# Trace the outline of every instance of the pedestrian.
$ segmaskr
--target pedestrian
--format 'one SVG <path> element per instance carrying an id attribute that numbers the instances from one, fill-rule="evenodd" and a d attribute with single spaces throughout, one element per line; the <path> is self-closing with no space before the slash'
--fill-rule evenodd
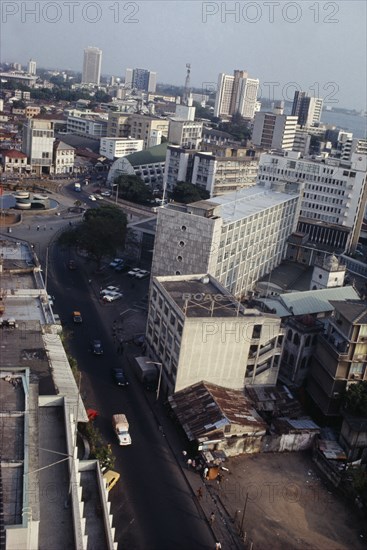
<path id="1" fill-rule="evenodd" d="M 189 470 L 192 464 L 192 459 L 189 458 L 187 461 L 187 466 Z"/>
<path id="2" fill-rule="evenodd" d="M 31 228 L 30 224 L 28 227 L 29 231 Z"/>
<path id="3" fill-rule="evenodd" d="M 193 469 L 196 469 L 196 462 L 194 458 L 192 461 L 192 465 Z"/>
<path id="4" fill-rule="evenodd" d="M 46 224 L 44 227 L 44 231 L 46 231 Z"/>
<path id="5" fill-rule="evenodd" d="M 38 224 L 37 226 L 37 231 L 41 230 L 40 229 L 40 226 Z"/>
<path id="6" fill-rule="evenodd" d="M 199 487 L 197 491 L 197 496 L 199 500 L 201 499 L 203 495 L 202 488 L 203 487 Z"/>
<path id="7" fill-rule="evenodd" d="M 210 521 L 211 525 L 213 525 L 215 520 L 215 515 L 213 511 L 210 516 Z"/>
<path id="8" fill-rule="evenodd" d="M 221 550 L 222 547 L 220 542 L 216 542 L 215 550 Z"/>
<path id="9" fill-rule="evenodd" d="M 208 473 L 209 471 L 207 467 L 205 467 L 204 470 L 203 475 L 203 479 L 206 480 L 208 479 Z"/>

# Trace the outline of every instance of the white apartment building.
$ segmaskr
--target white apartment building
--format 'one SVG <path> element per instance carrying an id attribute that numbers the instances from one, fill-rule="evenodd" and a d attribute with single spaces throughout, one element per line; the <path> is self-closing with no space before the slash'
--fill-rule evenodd
<path id="1" fill-rule="evenodd" d="M 234 157 L 227 157 L 219 156 L 209 153 L 195 153 L 191 181 L 192 183 L 207 190 L 211 197 L 220 195 L 256 185 L 259 161 L 251 157 L 242 156 Z"/>
<path id="2" fill-rule="evenodd" d="M 67 132 L 78 134 L 78 135 L 92 138 L 99 139 L 107 135 L 107 115 L 100 115 L 88 113 L 89 114 L 82 114 L 79 116 L 75 116 L 69 115 L 67 118 Z"/>
<path id="3" fill-rule="evenodd" d="M 323 101 L 321 98 L 309 97 L 306 92 L 296 91 L 294 97 L 291 114 L 298 117 L 298 124 L 302 126 L 311 126 L 319 123 L 321 119 L 322 109 L 323 105 Z"/>
<path id="4" fill-rule="evenodd" d="M 137 140 L 130 138 L 125 138 L 103 137 L 100 141 L 100 154 L 111 160 L 126 156 L 132 153 L 143 150 L 144 144 L 143 140 Z"/>
<path id="5" fill-rule="evenodd" d="M 307 129 L 299 126 L 297 126 L 295 133 L 294 142 L 293 141 L 292 151 L 299 152 L 302 156 L 306 156 L 309 154 L 311 142 L 311 134 L 307 132 Z"/>
<path id="6" fill-rule="evenodd" d="M 248 72 L 236 70 L 233 76 L 221 73 L 218 78 L 217 91 L 214 112 L 215 117 L 228 118 L 238 111 L 244 118 L 252 119 L 257 109 L 257 98 L 259 83 L 258 79 L 248 78 Z"/>
<path id="7" fill-rule="evenodd" d="M 255 309 L 247 309 L 234 299 L 212 276 L 199 274 L 183 276 L 154 277 L 152 281 L 146 333 L 147 349 L 152 361 L 161 364 L 161 389 L 167 396 L 201 381 L 209 382 L 228 388 L 242 390 L 246 385 L 263 384 L 276 384 L 283 342 L 283 332 L 280 326 L 280 318 L 274 315 L 261 313 Z"/>
<path id="8" fill-rule="evenodd" d="M 255 114 L 252 136 L 252 143 L 257 146 L 267 149 L 275 149 L 292 150 L 295 138 L 298 117 L 279 114 L 259 112 Z"/>
<path id="9" fill-rule="evenodd" d="M 22 152 L 26 154 L 31 168 L 31 172 L 38 175 L 45 174 L 49 174 L 53 172 L 53 155 L 54 133 L 54 122 L 46 120 L 30 118 L 23 126 L 23 131 Z"/>
<path id="10" fill-rule="evenodd" d="M 82 74 L 82 84 L 93 84 L 99 86 L 101 73 L 102 52 L 99 48 L 93 47 L 88 47 L 84 49 L 83 71 Z"/>
<path id="11" fill-rule="evenodd" d="M 354 138 L 356 139 L 349 138 L 344 141 L 342 146 L 341 157 L 342 160 L 350 161 L 353 154 L 363 155 L 367 155 L 367 139 L 362 139 Z"/>
<path id="12" fill-rule="evenodd" d="M 265 153 L 260 156 L 258 183 L 269 185 L 277 181 L 304 182 L 304 190 L 298 226 L 298 230 L 308 234 L 311 242 L 327 245 L 336 249 L 354 250 L 358 241 L 367 198 L 366 169 L 358 159 L 348 162 L 330 158 L 323 159 L 303 158 L 300 153 L 286 151 Z"/>
<path id="13" fill-rule="evenodd" d="M 209 273 L 219 281 L 229 292 L 238 297 L 243 296 L 252 289 L 256 281 L 280 264 L 285 255 L 287 238 L 295 231 L 299 214 L 300 196 L 300 186 L 283 184 L 270 189 L 263 187 L 255 186 L 232 193 L 186 205 L 169 205 L 158 209 L 157 229 L 153 257 L 152 276 L 161 276 L 188 274 Z"/>
<path id="14" fill-rule="evenodd" d="M 75 149 L 71 146 L 59 140 L 55 140 L 53 147 L 53 156 L 54 172 L 57 174 L 68 173 L 72 173 L 74 169 L 75 155 Z"/>
<path id="15" fill-rule="evenodd" d="M 29 75 L 35 76 L 36 74 L 36 61 L 30 59 L 28 63 L 27 71 Z"/>
<path id="16" fill-rule="evenodd" d="M 202 139 L 203 122 L 179 119 L 175 117 L 170 119 L 169 125 L 168 140 L 169 144 L 177 145 L 184 148 L 191 149 L 198 149 Z"/>

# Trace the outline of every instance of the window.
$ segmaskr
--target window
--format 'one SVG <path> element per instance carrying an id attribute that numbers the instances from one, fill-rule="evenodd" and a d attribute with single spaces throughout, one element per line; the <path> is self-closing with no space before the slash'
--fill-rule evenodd
<path id="1" fill-rule="evenodd" d="M 177 261 L 182 262 L 182 258 L 183 260 L 182 256 L 178 255 L 177 257 Z"/>
<path id="2" fill-rule="evenodd" d="M 260 338 L 261 334 L 262 325 L 254 325 L 253 330 L 252 338 Z"/>
<path id="3" fill-rule="evenodd" d="M 181 226 L 181 231 L 185 232 L 187 229 L 188 228 L 184 225 Z"/>
<path id="4" fill-rule="evenodd" d="M 179 243 L 180 248 L 181 247 L 184 247 L 185 246 L 185 242 L 181 240 Z"/>

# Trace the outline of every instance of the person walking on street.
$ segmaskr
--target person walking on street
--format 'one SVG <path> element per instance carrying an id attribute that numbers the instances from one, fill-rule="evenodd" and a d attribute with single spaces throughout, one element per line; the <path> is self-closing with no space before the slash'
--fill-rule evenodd
<path id="1" fill-rule="evenodd" d="M 187 461 L 187 466 L 189 470 L 192 464 L 192 459 L 189 458 Z"/>
<path id="2" fill-rule="evenodd" d="M 222 547 L 220 542 L 218 542 L 220 541 L 216 542 L 215 550 L 221 550 Z"/>
<path id="3" fill-rule="evenodd" d="M 203 487 L 199 487 L 197 491 L 197 496 L 200 501 L 203 495 L 202 488 Z"/>
<path id="4" fill-rule="evenodd" d="M 215 515 L 213 511 L 210 516 L 210 521 L 211 525 L 213 525 L 215 520 Z"/>

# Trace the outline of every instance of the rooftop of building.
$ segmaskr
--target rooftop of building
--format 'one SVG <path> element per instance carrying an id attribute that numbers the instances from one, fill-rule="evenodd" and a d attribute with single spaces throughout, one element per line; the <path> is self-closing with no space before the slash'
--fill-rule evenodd
<path id="1" fill-rule="evenodd" d="M 331 304 L 335 310 L 339 311 L 347 320 L 349 322 L 354 325 L 367 325 L 367 303 L 356 298 L 351 297 L 351 298 L 344 301 L 338 300 L 332 300 Z"/>
<path id="2" fill-rule="evenodd" d="M 332 312 L 336 307 L 332 303 L 336 300 L 341 304 L 346 304 L 346 300 L 356 300 L 361 304 L 358 293 L 352 286 L 339 287 L 305 291 L 284 293 L 275 298 L 269 298 L 259 299 L 271 310 L 275 310 L 276 314 L 281 317 L 312 315 L 322 313 Z"/>
<path id="3" fill-rule="evenodd" d="M 161 163 L 165 162 L 168 143 L 166 142 L 150 148 L 137 152 L 131 154 L 125 157 L 130 163 L 132 166 L 136 166 L 150 164 Z M 120 161 L 118 159 L 116 162 Z"/>
<path id="4" fill-rule="evenodd" d="M 208 209 L 220 206 L 220 214 L 225 223 L 230 223 L 241 219 L 246 218 L 294 199 L 299 194 L 294 192 L 287 193 L 268 189 L 262 186 L 257 185 L 247 188 L 238 190 L 238 191 L 215 197 L 202 201 L 192 203 L 187 207 L 197 207 L 201 209 L 206 208 Z"/>
<path id="5" fill-rule="evenodd" d="M 0 155 L 5 156 L 6 156 L 9 158 L 27 158 L 27 155 L 24 153 L 15 149 L 1 149 L 0 151 Z"/>
<path id="6" fill-rule="evenodd" d="M 186 317 L 233 317 L 256 316 L 263 316 L 257 309 L 244 307 L 210 275 L 202 274 L 196 275 L 157 277 L 155 279 L 169 295 Z"/>
<path id="7" fill-rule="evenodd" d="M 249 433 L 258 433 L 266 430 L 266 424 L 254 409 L 253 405 L 244 395 L 242 391 L 228 389 L 203 381 L 177 392 L 168 399 L 180 423 L 184 427 L 187 437 L 192 441 L 203 441 L 225 438 L 225 426 L 232 424 L 240 425 Z"/>

